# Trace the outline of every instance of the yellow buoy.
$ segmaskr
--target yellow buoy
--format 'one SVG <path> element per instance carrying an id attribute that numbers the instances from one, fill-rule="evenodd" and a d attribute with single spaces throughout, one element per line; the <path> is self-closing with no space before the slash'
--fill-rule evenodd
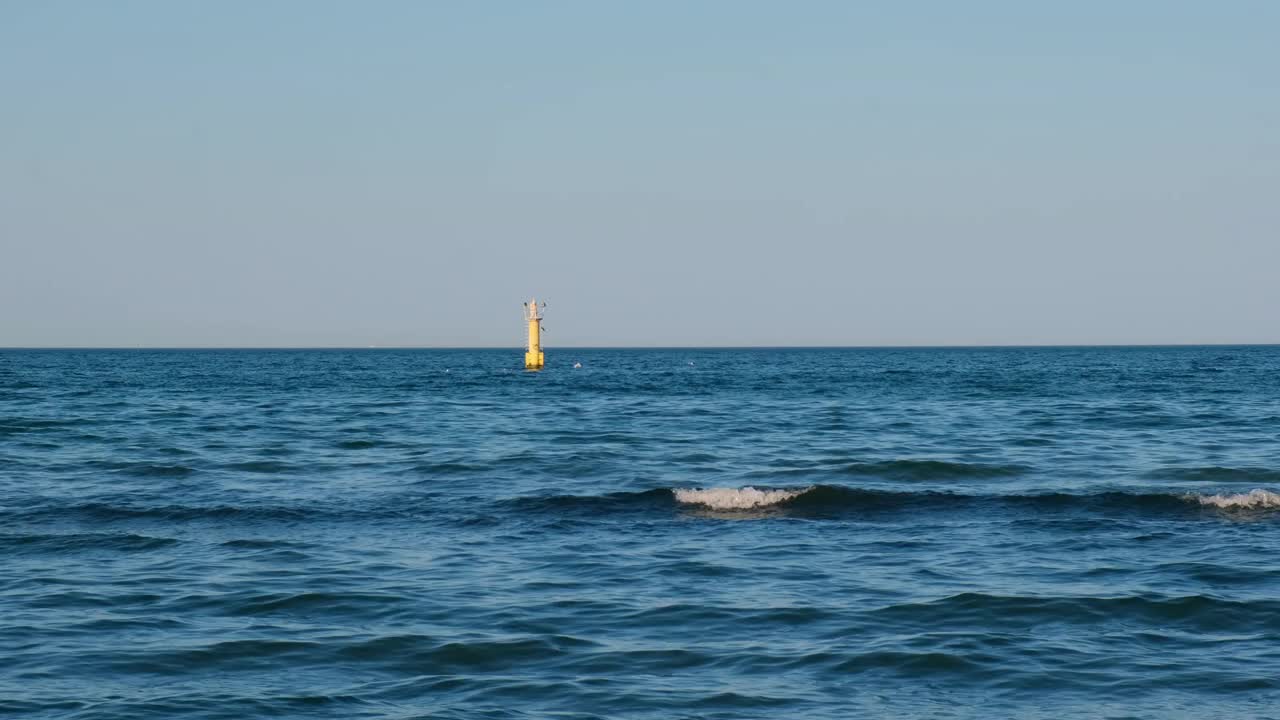
<path id="1" fill-rule="evenodd" d="M 543 368 L 545 361 L 545 357 L 541 348 L 540 339 L 542 311 L 545 307 L 545 301 L 540 308 L 535 297 L 525 304 L 525 318 L 528 324 L 528 337 L 525 358 L 525 369 L 530 370 L 539 370 Z"/>

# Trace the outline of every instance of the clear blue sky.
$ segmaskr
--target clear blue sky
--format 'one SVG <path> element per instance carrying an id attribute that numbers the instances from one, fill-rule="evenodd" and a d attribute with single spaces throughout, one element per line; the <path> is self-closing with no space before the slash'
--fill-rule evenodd
<path id="1" fill-rule="evenodd" d="M 937 344 L 1280 342 L 1280 3 L 1268 1 L 896 2 L 373 2 L 0 0 L 0 345 L 150 346 L 521 345 L 521 300 L 534 293 L 549 300 L 548 345 Z"/>

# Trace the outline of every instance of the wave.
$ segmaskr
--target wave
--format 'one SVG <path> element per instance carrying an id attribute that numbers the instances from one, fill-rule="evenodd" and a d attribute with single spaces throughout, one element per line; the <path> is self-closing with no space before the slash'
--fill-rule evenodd
<path id="1" fill-rule="evenodd" d="M 336 499 L 303 502 L 278 499 L 274 502 L 260 502 L 205 504 L 180 504 L 118 498 L 86 502 L 49 499 L 43 503 L 26 507 L 0 505 L 0 528 L 8 522 L 65 522 L 98 524 L 107 523 L 193 522 L 254 523 L 357 522 L 382 519 L 409 519 L 429 516 L 446 518 L 447 514 L 429 495 L 418 494 L 411 497 L 400 495 L 370 500 Z"/>
<path id="2" fill-rule="evenodd" d="M 1111 491 L 1087 493 L 1053 492 L 1030 494 L 969 494 L 938 490 L 917 491 L 873 489 L 823 484 L 787 487 L 678 487 L 588 495 L 547 495 L 519 496 L 498 501 L 496 507 L 517 515 L 540 514 L 594 518 L 632 514 L 668 513 L 682 509 L 727 513 L 762 513 L 819 519 L 847 517 L 890 517 L 904 513 L 935 512 L 1009 512 L 1068 521 L 1090 516 L 1112 517 L 1139 514 L 1194 517 L 1207 513 L 1260 515 L 1280 511 L 1280 491 L 1261 488 L 1235 494 Z M 438 502 L 416 497 L 411 503 L 399 495 L 392 501 L 365 503 L 340 503 L 213 505 L 150 504 L 126 502 L 51 503 L 31 508 L 0 507 L 0 522 L 9 519 L 91 522 L 269 522 L 355 521 L 379 518 L 436 517 L 502 519 L 490 512 L 476 517 L 472 508 L 459 508 L 461 514 L 451 515 Z M 0 535 L 0 546 L 51 547 L 64 543 L 94 545 L 97 540 L 107 540 L 106 546 L 145 550 L 171 541 L 141 537 L 35 536 Z"/>
<path id="3" fill-rule="evenodd" d="M 102 521 L 148 519 L 179 521 L 202 520 L 226 520 L 240 518 L 252 520 L 263 519 L 303 519 L 307 513 L 305 509 L 288 507 L 256 507 L 227 505 L 205 506 L 172 505 L 154 506 L 138 506 L 97 502 L 52 508 L 50 513 L 82 517 Z"/>
<path id="4" fill-rule="evenodd" d="M 867 463 L 854 463 L 844 466 L 843 472 L 850 475 L 869 476 L 914 481 L 1011 477 L 1026 474 L 1032 470 L 1028 466 L 1013 464 L 998 464 L 966 463 L 931 460 L 905 459 Z"/>
<path id="5" fill-rule="evenodd" d="M 338 662 L 383 663 L 407 670 L 411 668 L 419 674 L 446 675 L 457 673 L 501 671 L 537 660 L 543 661 L 568 655 L 585 643 L 569 636 L 557 636 L 451 640 L 422 635 L 397 635 L 350 641 L 253 638 L 220 640 L 194 646 L 180 645 L 169 647 L 142 646 L 138 649 L 102 651 L 88 654 L 84 664 L 106 671 L 174 676 L 224 669 L 249 670 L 267 670 L 283 666 L 328 665 Z"/>
<path id="6" fill-rule="evenodd" d="M 84 550 L 95 551 L 118 551 L 129 552 L 150 550 L 177 544 L 178 539 L 123 533 L 78 533 L 56 534 L 0 534 L 0 547 L 10 552 L 37 552 L 60 553 Z"/>
<path id="7" fill-rule="evenodd" d="M 306 548 L 310 546 L 305 543 L 295 542 L 275 539 L 236 539 L 226 541 L 221 543 L 222 547 L 251 550 L 266 550 Z"/>
<path id="8" fill-rule="evenodd" d="M 0 417 L 0 435 L 8 435 L 32 432 L 55 431 L 65 428 L 73 428 L 78 426 L 96 424 L 76 418 L 62 419 L 15 417 Z"/>
<path id="9" fill-rule="evenodd" d="M 185 465 L 177 464 L 133 463 L 119 468 L 119 472 L 145 477 L 176 478 L 185 477 L 197 473 L 196 469 Z"/>
<path id="10" fill-rule="evenodd" d="M 815 479 L 819 477 L 861 477 L 908 482 L 941 482 L 968 479 L 992 479 L 1016 477 L 1028 474 L 1035 470 L 1030 466 L 1018 464 L 969 463 L 919 459 L 897 459 L 891 460 L 868 462 L 829 461 L 776 469 L 763 469 L 749 473 L 747 477 L 762 478 L 802 477 L 808 479 Z"/>
<path id="11" fill-rule="evenodd" d="M 1207 595 L 1161 596 L 1156 595 L 1070 596 L 1003 595 L 978 592 L 966 592 L 930 601 L 889 605 L 871 613 L 879 622 L 930 628 L 940 625 L 988 627 L 994 616 L 1010 627 L 1029 627 L 1048 622 L 1093 625 L 1102 622 L 1128 622 L 1135 625 L 1158 626 L 1178 626 L 1198 632 L 1232 632 L 1241 633 L 1274 632 L 1280 628 L 1280 600 L 1235 600 Z"/>
<path id="12" fill-rule="evenodd" d="M 248 473 L 267 474 L 275 474 L 293 472 L 302 469 L 292 464 L 271 460 L 252 460 L 241 462 L 229 463 L 222 466 L 224 469 Z"/>
<path id="13" fill-rule="evenodd" d="M 684 504 L 700 505 L 719 510 L 734 510 L 751 509 L 776 505 L 793 499 L 813 489 L 809 487 L 797 490 L 777 489 L 760 490 L 749 486 L 741 488 L 679 489 L 671 490 L 677 502 Z"/>
<path id="14" fill-rule="evenodd" d="M 501 504 L 523 512 L 548 512 L 583 511 L 594 514 L 613 511 L 638 510 L 658 508 L 671 505 L 674 498 L 673 492 L 666 489 L 655 489 L 639 492 L 618 492 L 601 495 L 570 495 L 524 496 L 501 501 Z"/>
<path id="15" fill-rule="evenodd" d="M 1146 477 L 1164 480 L 1213 483 L 1255 483 L 1259 484 L 1280 482 L 1280 470 L 1257 467 L 1245 467 L 1239 468 L 1212 466 L 1208 467 L 1173 467 L 1163 468 L 1147 473 Z"/>
<path id="16" fill-rule="evenodd" d="M 1103 491 L 1091 493 L 1052 492 L 1033 494 L 967 494 L 939 491 L 880 490 L 831 485 L 813 485 L 794 487 L 739 487 L 677 488 L 583 496 L 571 495 L 520 497 L 503 502 L 524 511 L 553 512 L 583 512 L 594 516 L 618 512 L 641 512 L 684 507 L 718 512 L 769 511 L 804 517 L 822 517 L 930 511 L 937 512 L 989 509 L 1020 510 L 1040 515 L 1055 513 L 1083 512 L 1107 515 L 1122 515 L 1138 513 L 1184 515 L 1211 510 L 1280 510 L 1280 494 L 1263 488 L 1236 495 L 1195 494 L 1164 492 Z"/>
<path id="17" fill-rule="evenodd" d="M 218 522 L 247 521 L 251 522 L 270 521 L 293 522 L 321 518 L 351 518 L 368 516 L 368 512 L 357 508 L 333 506 L 231 505 L 227 504 L 203 506 L 199 505 L 153 504 L 101 501 L 83 503 L 53 503 L 29 508 L 0 507 L 0 524 L 11 518 L 24 520 L 63 521 L 98 523 L 141 521 L 214 521 Z"/>
<path id="18" fill-rule="evenodd" d="M 1195 496 L 1201 505 L 1217 507 L 1223 509 L 1280 509 L 1280 494 L 1262 489 L 1255 489 L 1246 493 L 1205 495 Z"/>
<path id="19" fill-rule="evenodd" d="M 358 615 L 364 617 L 396 611 L 410 599 L 405 596 L 387 592 L 369 592 L 309 591 L 293 593 L 267 593 L 233 599 L 221 598 L 222 612 L 234 616 L 250 616 L 279 614 L 283 615 L 296 614 L 328 614 L 336 617 Z"/>

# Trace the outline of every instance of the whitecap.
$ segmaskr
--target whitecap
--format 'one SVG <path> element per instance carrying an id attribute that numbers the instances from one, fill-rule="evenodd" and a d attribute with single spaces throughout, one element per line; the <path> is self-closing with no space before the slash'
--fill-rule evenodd
<path id="1" fill-rule="evenodd" d="M 1198 497 L 1199 502 L 1203 505 L 1212 506 L 1225 509 L 1245 509 L 1280 508 L 1280 494 L 1262 489 L 1254 489 L 1247 493 L 1231 494 L 1218 494 Z"/>
<path id="2" fill-rule="evenodd" d="M 814 488 L 811 487 L 791 490 L 783 489 L 757 489 L 749 486 L 741 488 L 707 488 L 673 489 L 672 491 L 678 503 L 700 505 L 719 510 L 737 510 L 759 508 L 778 504 L 792 499 Z"/>

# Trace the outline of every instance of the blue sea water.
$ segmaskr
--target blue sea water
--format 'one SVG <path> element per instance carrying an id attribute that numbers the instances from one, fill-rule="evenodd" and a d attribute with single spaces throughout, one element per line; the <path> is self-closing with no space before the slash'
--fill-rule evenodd
<path id="1" fill-rule="evenodd" d="M 549 350 L 545 372 L 522 372 L 520 351 L 0 351 L 0 715 L 49 718 L 1104 718 L 1280 717 L 1280 471 L 1280 347 L 658 350 Z"/>

